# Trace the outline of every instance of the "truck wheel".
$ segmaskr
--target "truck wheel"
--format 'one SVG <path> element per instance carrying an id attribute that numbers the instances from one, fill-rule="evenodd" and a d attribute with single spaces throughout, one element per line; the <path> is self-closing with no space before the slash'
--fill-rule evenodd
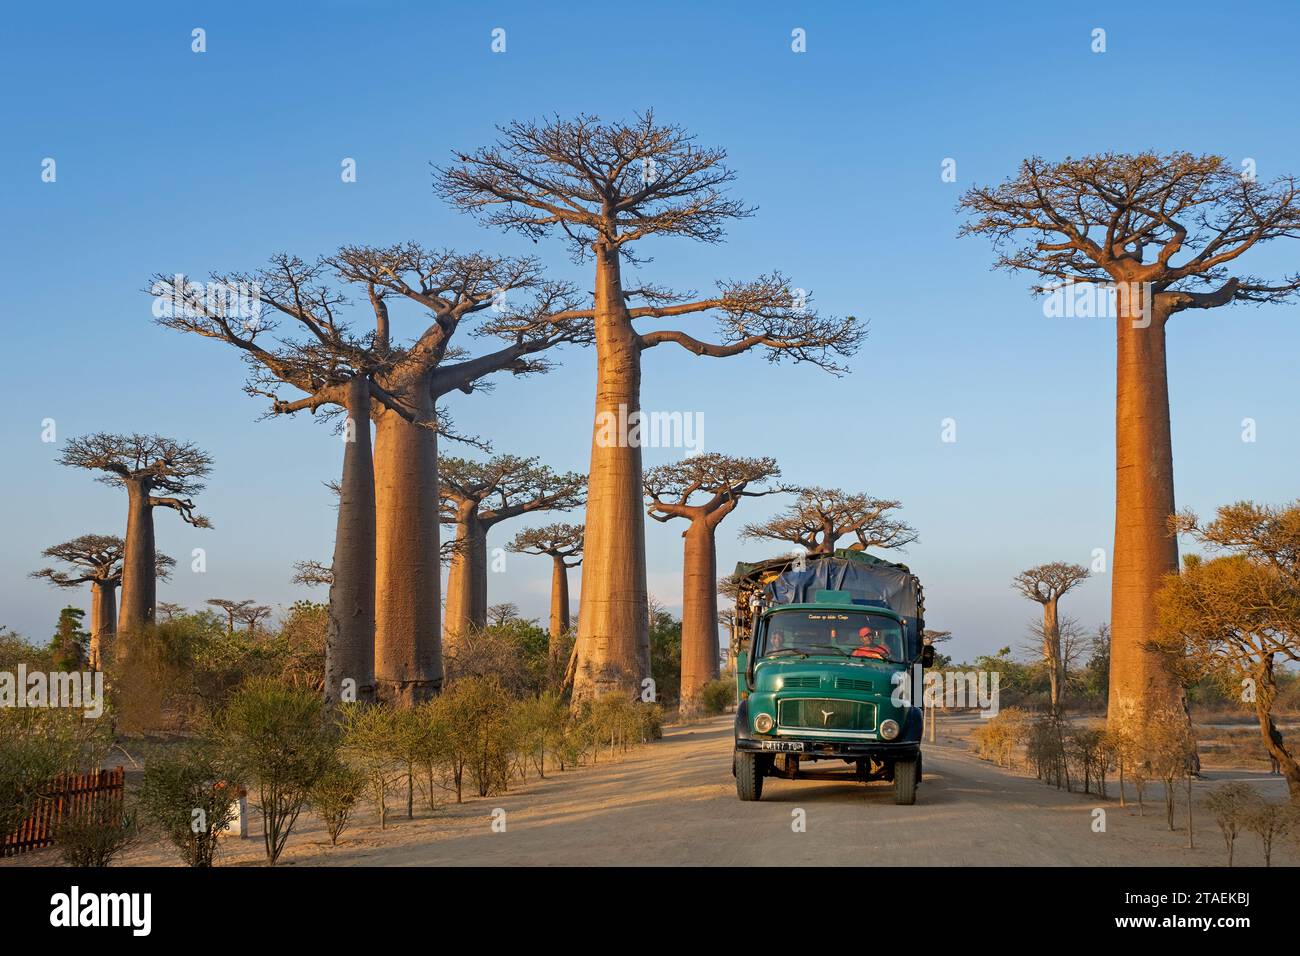
<path id="1" fill-rule="evenodd" d="M 901 805 L 911 805 L 915 803 L 916 787 L 920 768 L 916 759 L 904 761 L 900 760 L 895 762 L 894 777 L 895 803 Z"/>
<path id="2" fill-rule="evenodd" d="M 736 774 L 736 788 L 739 799 L 743 801 L 757 801 L 761 799 L 763 784 L 763 776 L 762 767 L 756 754 L 747 752 L 735 752 L 734 759 Z"/>

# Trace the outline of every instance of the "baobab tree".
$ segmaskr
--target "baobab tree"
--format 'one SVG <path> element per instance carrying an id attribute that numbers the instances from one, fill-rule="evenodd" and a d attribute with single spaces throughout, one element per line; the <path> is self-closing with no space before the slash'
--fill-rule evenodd
<path id="1" fill-rule="evenodd" d="M 210 528 L 208 519 L 195 513 L 192 497 L 202 490 L 213 459 L 196 446 L 155 435 L 98 433 L 67 441 L 59 460 L 61 464 L 102 472 L 99 482 L 127 489 L 128 513 L 124 546 L 120 609 L 117 634 L 124 640 L 153 622 L 156 602 L 157 557 L 154 528 L 154 510 L 161 507 L 176 511 L 185 523 L 197 528 Z M 121 647 L 118 657 L 123 657 L 128 647 Z"/>
<path id="2" fill-rule="evenodd" d="M 809 487 L 800 489 L 797 499 L 783 511 L 765 522 L 747 525 L 741 529 L 741 538 L 777 540 L 801 546 L 808 554 L 831 554 L 842 537 L 852 534 L 856 540 L 849 546 L 853 550 L 864 550 L 870 547 L 885 548 L 902 548 L 918 539 L 914 527 L 893 516 L 902 504 L 897 500 L 881 499 L 858 493 L 847 493 L 839 489 Z"/>
<path id="3" fill-rule="evenodd" d="M 1089 577 L 1089 569 L 1081 565 L 1062 562 L 1055 562 L 1036 566 L 1019 573 L 1013 580 L 1013 588 L 1027 598 L 1043 606 L 1043 620 L 1041 630 L 1043 659 L 1048 668 L 1050 687 L 1050 705 L 1052 714 L 1059 714 L 1064 682 L 1065 657 L 1062 646 L 1062 629 L 1058 612 L 1059 599 Z"/>
<path id="4" fill-rule="evenodd" d="M 589 306 L 569 314 L 594 319 L 597 373 L 585 546 L 587 568 L 581 595 L 574 703 L 609 692 L 631 695 L 650 673 L 640 437 L 641 356 L 646 350 L 670 342 L 697 356 L 726 357 L 761 348 L 773 362 L 785 356 L 839 372 L 836 357 L 853 354 L 865 331 L 852 316 L 842 320 L 819 317 L 804 293 L 775 271 L 752 281 L 721 281 L 715 294 L 700 299 L 647 284 L 623 286 L 623 262 L 636 263 L 635 243 L 654 236 L 680 236 L 708 243 L 721 241 L 727 222 L 750 215 L 752 210 L 725 193 L 734 178 L 722 149 L 702 147 L 681 127 L 658 124 L 650 111 L 630 122 L 604 122 L 592 116 L 508 124 L 495 145 L 455 156 L 455 164 L 436 170 L 436 189 L 457 208 L 483 217 L 484 222 L 534 238 L 559 233 L 578 262 L 591 256 L 595 263 L 594 294 Z M 679 329 L 638 330 L 636 323 L 712 312 L 721 328 L 716 342 Z"/>
<path id="5" fill-rule="evenodd" d="M 234 634 L 236 619 L 242 619 L 241 615 L 246 609 L 251 607 L 256 603 L 251 599 L 237 601 L 229 599 L 214 598 L 208 600 L 204 603 L 222 610 L 228 617 L 228 634 Z"/>
<path id="6" fill-rule="evenodd" d="M 549 622 L 549 652 L 553 662 L 558 655 L 561 640 L 570 628 L 570 608 L 568 578 L 568 570 L 579 566 L 582 562 L 584 527 L 576 524 L 556 523 L 521 530 L 507 546 L 509 552 L 548 556 L 552 561 L 552 583 Z"/>
<path id="7" fill-rule="evenodd" d="M 48 567 L 32 572 L 31 576 L 46 579 L 53 585 L 62 588 L 76 588 L 88 582 L 91 586 L 91 620 L 89 650 L 89 667 L 100 670 L 108 653 L 117 623 L 117 589 L 121 583 L 125 545 L 119 536 L 87 534 L 43 550 L 43 556 L 71 565 L 72 571 L 63 571 Z M 158 551 L 155 555 L 155 577 L 159 580 L 167 580 L 176 560 Z"/>
<path id="8" fill-rule="evenodd" d="M 590 322 L 579 319 L 550 321 L 549 314 L 572 305 L 567 286 L 542 283 L 534 261 L 428 251 L 412 243 L 386 248 L 346 247 L 335 256 L 310 263 L 281 254 L 258 272 L 213 275 L 207 289 L 256 289 L 259 304 L 293 321 L 296 338 L 277 332 L 274 346 L 263 345 L 276 323 L 259 315 L 243 319 L 183 276 L 156 277 L 151 292 L 176 304 L 158 320 L 168 327 L 220 340 L 239 349 L 253 370 L 246 391 L 271 398 L 271 414 L 290 414 L 306 409 L 323 418 L 344 410 L 344 455 L 331 586 L 326 692 L 329 700 L 385 698 L 410 703 L 433 694 L 441 685 L 436 474 L 436 435 L 449 429 L 435 404 L 436 397 L 454 389 L 471 392 L 483 377 L 505 369 L 522 375 L 546 367 L 528 356 L 565 341 L 581 341 Z M 467 316 L 498 306 L 476 331 L 508 341 L 501 349 L 468 359 L 450 340 Z M 418 303 L 427 312 L 418 337 L 406 344 L 394 343 L 388 299 Z M 350 302 L 338 282 L 363 290 L 370 307 L 372 329 L 356 334 L 338 313 Z M 293 401 L 280 396 L 280 388 L 287 385 L 304 394 Z M 518 309 L 503 298 L 510 290 L 525 298 Z"/>
<path id="9" fill-rule="evenodd" d="M 1114 289 L 1117 344 L 1115 537 L 1112 566 L 1112 651 L 1108 714 L 1115 716 L 1128 700 L 1137 716 L 1176 705 L 1182 692 L 1157 653 L 1147 645 L 1156 626 L 1154 596 L 1165 574 L 1177 571 L 1177 541 L 1166 525 L 1175 508 L 1166 361 L 1166 328 L 1171 317 L 1184 310 L 1217 308 L 1236 302 L 1283 302 L 1300 290 L 1300 274 L 1271 282 L 1237 271 L 1237 260 L 1252 248 L 1277 238 L 1300 236 L 1300 185 L 1290 176 L 1266 183 L 1236 170 L 1223 156 L 1144 152 L 1137 154 L 1105 154 L 1049 163 L 1037 157 L 1024 160 L 1017 175 L 996 186 L 972 188 L 958 206 L 969 216 L 960 234 L 988 236 L 993 242 L 998 267 L 1038 274 L 1033 292 L 1059 294 L 1078 288 L 1105 296 Z"/>
<path id="10" fill-rule="evenodd" d="M 567 510 L 581 506 L 585 502 L 586 476 L 578 473 L 556 473 L 537 458 L 499 455 L 485 462 L 443 455 L 439 462 L 439 491 L 443 504 L 443 521 L 455 527 L 455 545 L 449 573 L 445 628 L 448 643 L 474 629 L 482 629 L 487 624 L 487 534 L 496 524 L 529 513 L 547 510 Z"/>
<path id="11" fill-rule="evenodd" d="M 680 711 L 689 716 L 701 710 L 703 686 L 719 677 L 719 659 L 716 542 L 716 528 L 745 497 L 755 497 L 795 490 L 785 485 L 762 485 L 781 476 L 775 458 L 737 458 L 713 452 L 699 454 L 648 470 L 643 481 L 649 516 L 663 523 L 680 517 L 689 523 L 682 535 L 684 541 L 680 700 Z"/>

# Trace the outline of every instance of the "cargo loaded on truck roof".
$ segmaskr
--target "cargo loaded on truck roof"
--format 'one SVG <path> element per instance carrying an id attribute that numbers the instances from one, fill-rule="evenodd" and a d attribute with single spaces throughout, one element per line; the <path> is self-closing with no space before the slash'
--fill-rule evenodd
<path id="1" fill-rule="evenodd" d="M 747 642 L 737 656 L 738 699 L 733 767 L 740 799 L 761 800 L 764 777 L 894 782 L 896 803 L 912 804 L 921 775 L 922 711 L 895 688 L 906 684 L 913 665 L 929 666 L 934 650 L 924 643 L 924 604 L 921 583 L 906 565 L 888 562 L 863 552 L 840 549 L 829 555 L 791 555 L 737 567 L 736 634 Z"/>

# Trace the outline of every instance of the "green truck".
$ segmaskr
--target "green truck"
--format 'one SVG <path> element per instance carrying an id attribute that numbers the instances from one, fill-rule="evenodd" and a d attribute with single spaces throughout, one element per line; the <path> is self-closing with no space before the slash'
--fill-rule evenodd
<path id="1" fill-rule="evenodd" d="M 913 804 L 922 773 L 922 708 L 910 705 L 913 676 L 933 662 L 933 648 L 924 642 L 924 601 L 920 580 L 904 565 L 885 561 L 861 551 L 839 550 L 827 555 L 792 555 L 736 567 L 736 633 L 745 642 L 737 655 L 738 698 L 733 769 L 740 800 L 761 800 L 764 778 L 892 782 L 897 804 Z"/>

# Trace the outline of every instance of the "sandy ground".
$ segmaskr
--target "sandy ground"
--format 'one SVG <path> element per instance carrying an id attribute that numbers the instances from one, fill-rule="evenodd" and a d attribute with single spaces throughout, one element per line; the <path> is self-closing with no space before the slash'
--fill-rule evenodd
<path id="1" fill-rule="evenodd" d="M 978 718 L 945 718 L 937 744 L 926 744 L 926 775 L 915 806 L 895 806 L 890 785 L 767 780 L 762 802 L 744 804 L 736 798 L 731 773 L 731 716 L 667 729 L 664 741 L 638 749 L 623 758 L 521 784 L 508 794 L 446 805 L 434 812 L 417 807 L 415 820 L 405 820 L 404 804 L 382 832 L 367 811 L 332 849 L 317 820 L 305 813 L 281 860 L 281 865 L 828 865 L 1134 865 L 1223 865 L 1225 853 L 1218 829 L 1204 812 L 1196 819 L 1196 849 L 1187 849 L 1181 808 L 1177 833 L 1166 829 L 1160 785 L 1148 787 L 1146 817 L 1116 801 L 1056 791 L 1021 773 L 997 768 L 968 752 L 964 738 Z M 1275 800 L 1287 792 L 1281 779 L 1255 770 L 1215 767 L 1196 786 L 1199 800 L 1210 787 L 1231 780 L 1247 781 Z M 218 865 L 257 865 L 263 860 L 259 819 L 254 816 L 249 839 L 227 841 Z M 170 847 L 150 843 L 121 857 L 121 865 L 174 864 Z M 1258 839 L 1248 832 L 1237 840 L 1238 865 L 1262 865 Z M 57 865 L 57 854 L 47 850 L 0 862 L 4 865 Z M 1275 849 L 1274 865 L 1300 865 L 1300 853 L 1292 843 Z M 1092 832 L 1093 808 L 1106 808 L 1106 833 Z M 505 809 L 505 832 L 494 832 L 492 811 Z M 795 810 L 804 810 L 805 833 L 792 830 Z"/>

